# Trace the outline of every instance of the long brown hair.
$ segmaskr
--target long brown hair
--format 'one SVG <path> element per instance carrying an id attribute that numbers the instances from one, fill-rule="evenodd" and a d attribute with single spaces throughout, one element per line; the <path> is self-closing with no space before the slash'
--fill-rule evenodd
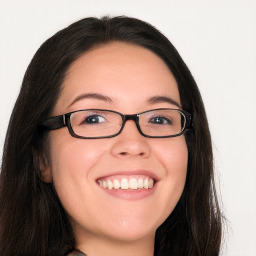
<path id="1" fill-rule="evenodd" d="M 155 256 L 176 255 L 197 256 L 215 256 L 219 254 L 221 241 L 221 216 L 216 195 L 214 183 L 213 161 L 211 139 L 204 107 L 198 88 L 190 72 L 177 51 L 167 38 L 149 24 L 134 18 L 123 17 L 86 18 L 74 23 L 57 33 L 43 44 L 39 49 L 32 60 L 25 74 L 20 92 L 11 116 L 4 147 L 0 181 L 0 256 L 25 255 L 42 255 L 63 256 L 74 248 L 75 242 L 72 228 L 52 186 L 43 182 L 40 166 L 47 155 L 47 134 L 39 129 L 38 125 L 49 116 L 57 100 L 66 73 L 71 64 L 84 52 L 100 44 L 106 44 L 113 41 L 119 41 L 139 45 L 150 50 L 163 59 L 175 77 L 177 81 L 183 109 L 187 111 L 193 115 L 193 129 L 185 134 L 189 154 L 187 178 L 184 191 L 175 209 L 161 226 L 157 229 L 155 240 Z"/>

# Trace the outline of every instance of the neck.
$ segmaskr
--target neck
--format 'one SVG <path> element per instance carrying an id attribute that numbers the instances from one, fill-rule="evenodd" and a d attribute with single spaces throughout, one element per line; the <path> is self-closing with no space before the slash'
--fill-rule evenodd
<path id="1" fill-rule="evenodd" d="M 150 237 L 145 238 L 132 241 L 123 241 L 110 239 L 103 237 L 96 237 L 92 235 L 87 235 L 85 239 L 80 239 L 77 244 L 77 249 L 83 251 L 88 256 L 121 256 L 119 255 L 126 256 L 154 256 L 154 235 Z"/>

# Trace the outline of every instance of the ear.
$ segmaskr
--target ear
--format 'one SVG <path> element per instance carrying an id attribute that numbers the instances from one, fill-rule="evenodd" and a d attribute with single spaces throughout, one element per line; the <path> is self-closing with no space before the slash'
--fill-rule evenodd
<path id="1" fill-rule="evenodd" d="M 53 183 L 53 181 L 51 167 L 50 161 L 46 155 L 42 151 L 41 153 L 38 151 L 34 151 L 33 157 L 34 159 L 34 166 L 36 170 L 38 178 L 44 182 L 47 183 Z"/>
<path id="2" fill-rule="evenodd" d="M 50 167 L 48 166 L 43 166 L 41 167 L 40 168 L 40 173 L 41 171 L 40 179 L 44 182 L 49 183 L 53 183 L 52 173 Z"/>

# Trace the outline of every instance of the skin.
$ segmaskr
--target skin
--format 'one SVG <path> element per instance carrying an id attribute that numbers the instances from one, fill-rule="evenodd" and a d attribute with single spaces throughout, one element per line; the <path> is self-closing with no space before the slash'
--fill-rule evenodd
<path id="1" fill-rule="evenodd" d="M 50 141 L 51 163 L 45 171 L 45 178 L 48 182 L 53 181 L 58 195 L 69 217 L 75 233 L 78 248 L 91 256 L 103 255 L 108 256 L 126 255 L 153 256 L 154 248 L 154 239 L 156 230 L 174 209 L 183 191 L 186 177 L 188 154 L 184 136 L 163 139 L 149 138 L 143 137 L 138 131 L 133 121 L 127 121 L 122 133 L 116 137 L 95 140 L 91 139 L 78 139 L 71 136 L 66 127 L 50 132 Z M 157 95 L 170 97 L 180 105 L 180 98 L 177 84 L 174 77 L 164 62 L 152 52 L 142 47 L 123 43 L 116 42 L 95 48 L 85 53 L 71 65 L 63 85 L 63 89 L 54 109 L 52 116 L 63 114 L 72 111 L 91 108 L 98 108 L 114 110 L 124 114 L 133 114 L 156 108 L 179 108 L 169 102 L 163 102 L 149 103 L 148 99 Z M 99 177 L 106 176 L 114 172 L 125 173 L 146 170 L 151 172 L 158 177 L 157 185 L 151 195 L 141 199 L 129 200 L 110 195 L 101 188 L 96 181 Z M 85 93 L 99 93 L 110 98 L 112 102 L 92 98 L 82 99 L 71 104 L 78 96 Z"/>

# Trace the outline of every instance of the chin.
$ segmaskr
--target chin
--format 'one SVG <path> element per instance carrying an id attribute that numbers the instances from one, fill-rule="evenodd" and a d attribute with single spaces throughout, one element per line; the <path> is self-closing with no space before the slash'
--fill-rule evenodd
<path id="1" fill-rule="evenodd" d="M 132 242 L 149 238 L 154 238 L 156 230 L 161 224 L 153 221 L 151 222 L 146 222 L 141 219 L 133 220 L 135 219 L 132 220 L 125 220 L 118 222 L 120 223 L 116 222 L 115 223 L 112 227 L 108 226 L 107 231 L 109 237 L 115 240 L 118 240 L 124 242 Z"/>

